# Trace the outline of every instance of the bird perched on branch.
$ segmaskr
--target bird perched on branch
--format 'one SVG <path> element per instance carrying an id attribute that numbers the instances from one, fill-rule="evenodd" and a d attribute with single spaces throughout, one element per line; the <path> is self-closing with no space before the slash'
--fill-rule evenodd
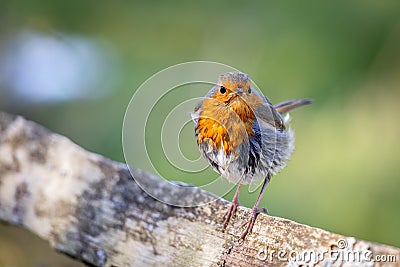
<path id="1" fill-rule="evenodd" d="M 294 136 L 292 130 L 287 126 L 288 121 L 282 115 L 295 108 L 309 104 L 313 101 L 309 99 L 292 100 L 274 105 L 262 94 L 252 86 L 250 77 L 246 74 L 239 72 L 230 72 L 220 76 L 218 83 L 209 91 L 201 102 L 197 104 L 192 115 L 195 125 L 195 133 L 199 149 L 202 155 L 208 162 L 214 170 L 233 183 L 238 184 L 232 203 L 225 216 L 223 228 L 225 230 L 238 205 L 238 198 L 241 185 L 245 184 L 254 183 L 263 179 L 262 188 L 252 211 L 252 215 L 241 235 L 242 240 L 252 230 L 257 216 L 263 209 L 258 209 L 259 203 L 271 177 L 284 167 L 294 149 Z"/>

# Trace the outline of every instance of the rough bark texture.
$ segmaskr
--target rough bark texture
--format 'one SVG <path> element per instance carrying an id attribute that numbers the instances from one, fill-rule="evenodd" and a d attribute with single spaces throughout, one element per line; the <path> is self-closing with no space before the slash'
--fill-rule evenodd
<path id="1" fill-rule="evenodd" d="M 297 223 L 285 219 L 260 214 L 252 232 L 243 243 L 237 240 L 241 232 L 240 226 L 247 220 L 251 209 L 240 207 L 230 223 L 226 233 L 221 232 L 222 217 L 229 203 L 221 199 L 204 206 L 193 208 L 177 208 L 162 203 L 147 195 L 135 182 L 126 165 L 109 160 L 101 156 L 86 151 L 62 136 L 52 133 L 40 126 L 21 117 L 0 113 L 0 220 L 24 227 L 50 242 L 54 248 L 75 258 L 95 266 L 266 266 L 297 266 L 303 262 L 291 262 L 287 260 L 311 250 L 311 259 L 305 258 L 304 263 L 314 262 L 319 266 L 359 265 L 396 266 L 400 259 L 400 249 L 347 237 Z M 132 171 L 133 176 L 144 177 L 155 186 L 159 186 L 160 194 L 173 194 L 183 198 L 187 197 L 174 187 L 170 187 L 164 183 L 160 184 L 160 178 L 136 169 Z M 389 262 L 351 261 L 353 255 L 362 250 L 366 257 L 386 256 L 393 255 Z M 199 190 L 196 197 L 211 198 L 209 193 Z M 312 253 L 325 253 L 323 260 L 321 254 L 317 260 Z M 346 261 L 346 252 L 350 257 L 350 261 Z"/>

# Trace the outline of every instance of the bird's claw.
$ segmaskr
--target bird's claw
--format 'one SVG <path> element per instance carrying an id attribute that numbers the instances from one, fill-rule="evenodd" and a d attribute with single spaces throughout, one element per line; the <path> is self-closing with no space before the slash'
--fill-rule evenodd
<path id="1" fill-rule="evenodd" d="M 236 211 L 239 204 L 238 202 L 232 202 L 231 205 L 225 214 L 223 218 L 224 218 L 224 221 L 222 229 L 224 231 L 226 229 L 229 222 L 231 218 Z"/>
<path id="2" fill-rule="evenodd" d="M 240 239 L 240 240 L 244 240 L 247 235 L 247 234 L 251 233 L 253 227 L 255 223 L 255 221 L 259 213 L 263 213 L 268 214 L 268 212 L 267 208 L 263 208 L 259 209 L 255 208 L 257 209 L 253 209 L 251 218 L 250 219 L 250 220 L 242 224 L 241 227 L 242 228 L 247 225 L 246 229 L 242 232 Z"/>

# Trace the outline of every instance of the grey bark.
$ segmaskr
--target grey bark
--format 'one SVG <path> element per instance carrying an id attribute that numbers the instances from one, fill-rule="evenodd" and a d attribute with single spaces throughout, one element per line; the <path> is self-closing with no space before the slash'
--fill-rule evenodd
<path id="1" fill-rule="evenodd" d="M 251 210 L 241 206 L 230 223 L 226 233 L 221 232 L 222 217 L 229 205 L 227 201 L 220 199 L 209 204 L 193 208 L 179 208 L 164 204 L 147 195 L 136 183 L 126 165 L 112 161 L 96 154 L 86 151 L 69 140 L 21 117 L 0 113 L 0 220 L 28 229 L 49 242 L 52 247 L 81 261 L 96 266 L 291 266 L 307 265 L 310 261 L 319 266 L 398 266 L 400 258 L 400 249 L 336 234 L 281 218 L 260 214 L 252 232 L 243 243 L 238 240 L 241 232 L 240 226 L 247 220 Z M 141 178 L 158 187 L 160 194 L 171 194 L 185 199 L 184 191 L 160 182 L 160 178 L 137 169 L 132 169 L 133 176 Z M 292 262 L 287 260 L 307 252 L 320 253 L 318 259 L 313 258 L 300 262 Z M 334 260 L 342 254 L 355 255 L 357 251 L 369 255 L 361 255 L 361 260 Z M 391 257 L 389 262 L 369 262 L 368 257 L 373 259 L 378 256 Z M 195 198 L 213 198 L 211 194 L 198 189 Z"/>

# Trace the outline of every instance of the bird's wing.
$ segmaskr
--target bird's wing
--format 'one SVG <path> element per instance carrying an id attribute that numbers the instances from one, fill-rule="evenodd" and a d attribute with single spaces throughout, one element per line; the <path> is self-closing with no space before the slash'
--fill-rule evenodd
<path id="1" fill-rule="evenodd" d="M 269 101 L 266 101 L 266 102 L 259 106 L 255 108 L 255 111 L 257 120 L 261 120 L 261 121 L 270 125 L 277 128 L 277 129 L 284 130 L 286 129 L 285 122 L 283 118 L 280 113 L 279 113 Z"/>

